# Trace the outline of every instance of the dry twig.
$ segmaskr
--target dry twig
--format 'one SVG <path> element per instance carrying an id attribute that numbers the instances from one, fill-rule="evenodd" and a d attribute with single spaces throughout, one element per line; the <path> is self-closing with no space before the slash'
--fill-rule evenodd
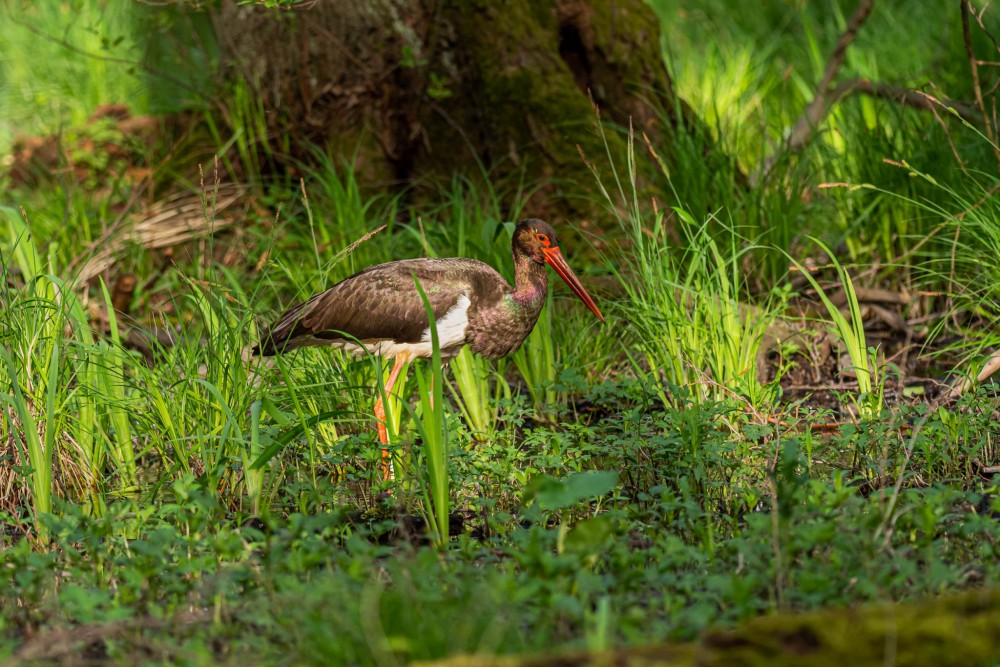
<path id="1" fill-rule="evenodd" d="M 800 149 L 811 137 L 813 130 L 827 114 L 831 105 L 837 100 L 831 97 L 836 91 L 829 90 L 832 82 L 842 65 L 847 49 L 856 38 L 861 27 L 870 15 L 874 5 L 874 0 L 862 0 L 838 41 L 825 69 L 824 74 L 817 88 L 818 92 L 796 123 L 786 142 L 787 148 L 792 151 Z M 777 153 L 766 158 L 764 172 L 765 177 L 770 171 L 778 157 Z M 848 91 L 843 91 L 840 96 L 846 95 Z"/>
<path id="2" fill-rule="evenodd" d="M 972 78 L 976 104 L 982 116 L 982 121 L 987 139 L 993 148 L 994 155 L 1000 166 L 1000 148 L 996 147 L 994 127 L 990 120 L 990 115 L 987 110 L 978 69 L 978 61 L 975 56 L 973 48 L 969 18 L 970 12 L 974 12 L 971 6 L 971 0 L 967 0 L 961 3 L 961 19 L 963 34 L 963 41 L 969 62 L 970 71 Z M 982 26 L 981 17 L 977 18 Z"/>

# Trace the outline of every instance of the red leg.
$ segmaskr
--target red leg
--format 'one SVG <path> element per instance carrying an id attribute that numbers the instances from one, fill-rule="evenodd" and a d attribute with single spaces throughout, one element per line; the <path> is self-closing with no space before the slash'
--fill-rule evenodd
<path id="1" fill-rule="evenodd" d="M 386 419 L 382 395 L 379 395 L 374 407 L 374 411 L 377 422 L 379 442 L 383 445 L 381 450 L 383 478 L 389 480 L 394 478 L 394 474 L 391 455 L 387 447 L 388 443 L 388 435 L 385 421 Z M 409 359 L 408 355 L 404 353 L 396 356 L 394 365 L 387 379 L 384 389 L 384 394 L 387 398 L 391 392 L 403 366 Z"/>

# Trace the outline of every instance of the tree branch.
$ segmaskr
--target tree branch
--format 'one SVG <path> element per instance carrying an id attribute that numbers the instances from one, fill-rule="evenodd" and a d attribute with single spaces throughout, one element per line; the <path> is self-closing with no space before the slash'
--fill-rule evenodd
<path id="1" fill-rule="evenodd" d="M 970 11 L 974 12 L 971 6 L 971 0 L 961 1 L 961 19 L 963 34 L 963 41 L 969 62 L 970 72 L 972 77 L 976 103 L 982 115 L 982 121 L 987 139 L 993 148 L 994 156 L 1000 166 L 1000 151 L 996 147 L 994 128 L 990 121 L 990 117 L 985 104 L 978 68 L 978 61 L 975 56 L 972 42 L 969 17 Z M 976 18 L 982 26 L 981 17 Z"/>
<path id="2" fill-rule="evenodd" d="M 862 0 L 839 39 L 827 64 L 816 95 L 799 118 L 785 143 L 788 150 L 797 151 L 809 140 L 814 129 L 827 114 L 831 105 L 850 91 L 845 89 L 835 100 L 832 96 L 838 90 L 830 91 L 830 85 L 843 64 L 847 49 L 856 38 L 859 31 L 873 10 L 874 0 Z M 779 152 L 766 158 L 763 173 L 765 179 L 777 160 Z"/>
<path id="3" fill-rule="evenodd" d="M 987 122 L 985 107 L 981 100 L 981 89 L 976 85 L 978 109 L 967 104 L 948 99 L 939 99 L 921 91 L 860 78 L 842 82 L 832 88 L 832 83 L 843 63 L 847 49 L 855 40 L 860 29 L 872 12 L 874 0 L 863 0 L 851 18 L 846 29 L 839 39 L 826 67 L 816 95 L 796 122 L 784 143 L 784 149 L 788 152 L 798 152 L 810 141 L 815 130 L 827 115 L 832 107 L 850 94 L 857 93 L 888 100 L 916 109 L 936 112 L 936 106 L 943 107 L 966 122 L 973 123 Z M 762 174 L 765 179 L 781 154 L 777 152 L 767 157 Z M 963 0 L 963 25 L 967 33 L 969 8 Z M 977 73 L 973 64 L 974 78 L 978 83 Z M 967 51 L 972 47 L 967 40 Z M 970 60 L 974 60 L 970 52 Z"/>
<path id="4" fill-rule="evenodd" d="M 839 39 L 827 65 L 824 75 L 819 85 L 819 91 L 826 91 L 830 86 L 836 74 L 842 65 L 847 49 L 856 38 L 860 29 L 871 14 L 874 4 L 874 0 L 863 0 L 852 16 L 844 32 Z"/>

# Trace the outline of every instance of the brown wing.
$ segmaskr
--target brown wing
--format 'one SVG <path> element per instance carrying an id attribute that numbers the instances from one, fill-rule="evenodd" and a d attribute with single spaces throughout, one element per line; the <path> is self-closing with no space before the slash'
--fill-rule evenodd
<path id="1" fill-rule="evenodd" d="M 344 280 L 307 301 L 286 311 L 263 337 L 253 353 L 268 356 L 318 339 L 342 340 L 348 337 L 365 342 L 388 340 L 400 343 L 417 343 L 429 326 L 429 319 L 414 281 L 414 276 L 420 280 L 436 320 L 442 318 L 457 302 L 461 294 L 473 298 L 473 292 L 490 273 L 503 284 L 502 278 L 491 268 L 479 262 L 460 259 L 417 259 L 393 262 L 368 268 Z"/>

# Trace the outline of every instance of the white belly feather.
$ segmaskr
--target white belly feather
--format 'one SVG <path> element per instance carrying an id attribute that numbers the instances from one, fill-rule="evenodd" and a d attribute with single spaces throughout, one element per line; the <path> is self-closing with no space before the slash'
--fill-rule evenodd
<path id="1" fill-rule="evenodd" d="M 328 346 L 344 350 L 355 355 L 361 355 L 369 353 L 390 358 L 404 352 L 413 357 L 431 358 L 433 349 L 430 327 L 423 332 L 419 343 L 398 343 L 392 340 L 372 341 L 363 346 L 354 341 L 339 339 L 335 340 L 314 338 L 307 344 Z M 442 317 L 435 322 L 441 351 L 444 358 L 452 358 L 465 342 L 466 332 L 468 325 L 468 310 L 471 300 L 463 293 L 452 308 Z"/>

